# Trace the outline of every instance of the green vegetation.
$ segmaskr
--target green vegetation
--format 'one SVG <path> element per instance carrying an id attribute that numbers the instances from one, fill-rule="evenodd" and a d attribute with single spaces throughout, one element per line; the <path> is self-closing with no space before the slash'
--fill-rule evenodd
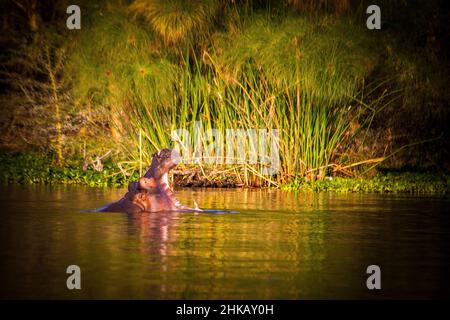
<path id="1" fill-rule="evenodd" d="M 411 28 L 419 33 L 408 32 L 409 43 L 401 42 L 405 35 L 396 28 L 396 12 L 407 14 L 414 9 L 406 4 L 383 4 L 383 19 L 389 23 L 383 37 L 365 27 L 364 4 L 355 7 L 349 0 L 224 1 L 134 0 L 127 7 L 120 1 L 91 2 L 81 1 L 83 16 L 82 29 L 73 33 L 59 26 L 64 23 L 65 13 L 63 4 L 42 4 L 28 8 L 23 23 L 4 35 L 10 49 L 0 60 L 7 89 L 0 96 L 6 110 L 0 119 L 2 134 L 2 182 L 86 183 L 100 185 L 121 185 L 144 170 L 155 150 L 174 146 L 172 131 L 179 128 L 193 132 L 198 122 L 203 134 L 213 128 L 225 136 L 225 129 L 278 129 L 280 137 L 280 171 L 272 177 L 259 174 L 262 164 L 224 165 L 220 164 L 180 165 L 180 172 L 201 171 L 195 177 L 206 185 L 283 186 L 290 188 L 369 190 L 375 191 L 377 182 L 372 185 L 359 186 L 357 182 L 373 172 L 379 164 L 393 168 L 408 166 L 445 170 L 449 166 L 446 139 L 447 100 L 448 94 L 446 69 L 440 52 L 434 45 L 418 46 L 424 24 L 428 25 L 427 39 L 435 39 L 437 27 L 418 19 Z M 110 154 L 104 160 L 103 171 L 83 170 L 83 165 L 102 154 Z M 213 138 L 202 135 L 202 145 L 207 146 Z M 56 13 L 51 17 L 43 14 L 51 9 Z M 322 180 L 329 176 L 335 177 L 332 181 Z M 413 188 L 408 181 L 405 191 Z M 337 178 L 348 175 L 352 180 Z M 46 170 L 39 170 L 38 162 Z M 8 152 L 23 154 L 11 156 Z"/>
<path id="2" fill-rule="evenodd" d="M 373 39 L 364 28 L 342 20 L 335 20 L 326 15 L 320 17 L 288 15 L 281 21 L 261 13 L 254 13 L 249 16 L 241 16 L 235 11 L 230 12 L 239 31 L 233 32 L 218 31 L 210 35 L 209 46 L 200 50 L 201 58 L 191 45 L 184 45 L 185 52 L 174 53 L 155 47 L 155 35 L 142 29 L 126 15 L 125 11 L 116 8 L 96 22 L 80 39 L 80 44 L 71 56 L 80 76 L 74 80 L 74 89 L 82 96 L 89 96 L 89 92 L 102 93 L 99 104 L 111 106 L 113 125 L 123 139 L 117 141 L 125 155 L 130 155 L 129 165 L 137 167 L 141 162 L 148 163 L 154 150 L 172 145 L 170 134 L 176 127 L 193 131 L 196 121 L 202 121 L 201 131 L 216 127 L 224 137 L 226 129 L 274 128 L 280 131 L 280 148 L 281 172 L 274 179 L 258 176 L 259 165 L 245 165 L 235 168 L 245 185 L 268 183 L 274 185 L 287 182 L 294 174 L 322 177 L 340 148 L 343 152 L 358 131 L 351 131 L 350 125 L 367 119 L 377 112 L 378 104 L 387 94 L 373 101 L 362 95 L 362 89 L 369 92 L 369 86 L 362 85 L 364 78 L 373 70 L 376 59 Z M 149 8 L 138 6 L 138 1 L 133 7 L 134 11 L 143 10 L 145 14 Z M 172 43 L 177 38 L 167 38 L 163 36 L 164 43 Z M 153 25 L 165 22 L 151 20 Z M 103 34 L 110 29 L 110 37 Z M 167 30 L 158 26 L 157 30 Z"/>
<path id="3" fill-rule="evenodd" d="M 120 174 L 120 170 L 117 164 L 109 163 L 105 163 L 101 171 L 97 171 L 90 167 L 83 171 L 83 163 L 75 161 L 68 162 L 64 167 L 59 166 L 55 166 L 49 158 L 38 154 L 32 153 L 22 154 L 12 155 L 0 155 L 1 168 L 0 175 L 0 183 L 40 184 L 82 184 L 92 186 L 126 186 L 130 180 L 137 180 L 139 176 L 137 172 L 132 174 L 126 178 L 124 174 Z"/>
<path id="4" fill-rule="evenodd" d="M 298 179 L 287 185 L 283 186 L 283 190 L 293 190 L 323 192 L 356 192 L 379 193 L 443 193 L 448 194 L 450 190 L 450 174 L 443 174 L 439 175 L 427 173 L 407 172 L 400 173 L 380 173 L 372 178 L 348 178 L 336 177 L 331 179 L 326 179 L 319 181 L 309 182 L 302 178 Z"/>
<path id="5" fill-rule="evenodd" d="M 76 184 L 94 186 L 103 186 L 126 187 L 130 181 L 136 181 L 139 176 L 137 170 L 128 176 L 117 173 L 121 171 L 117 164 L 106 162 L 103 166 L 102 171 L 97 171 L 91 166 L 83 170 L 83 164 L 75 161 L 68 163 L 63 167 L 55 166 L 48 158 L 38 154 L 0 155 L 1 168 L 0 175 L 0 183 L 43 184 Z M 325 192 L 345 192 L 390 193 L 431 193 L 448 194 L 450 190 L 450 174 L 415 173 L 409 172 L 396 173 L 390 172 L 388 173 L 380 173 L 372 178 L 349 178 L 335 177 L 331 179 L 324 179 L 317 181 L 308 181 L 304 178 L 297 178 L 292 182 L 282 186 L 282 190 Z M 179 186 L 189 185 L 185 181 L 180 180 Z"/>

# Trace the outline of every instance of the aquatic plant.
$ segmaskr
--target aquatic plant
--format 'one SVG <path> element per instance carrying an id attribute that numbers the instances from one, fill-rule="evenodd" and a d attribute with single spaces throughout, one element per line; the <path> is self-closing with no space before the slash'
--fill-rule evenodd
<path id="1" fill-rule="evenodd" d="M 84 11 L 82 31 L 71 34 L 68 55 L 63 64 L 58 63 L 58 53 L 51 48 L 47 58 L 50 68 L 43 72 L 32 72 L 20 66 L 20 61 L 39 61 L 31 50 L 19 55 L 10 54 L 6 70 L 17 70 L 22 80 L 9 82 L 7 86 L 27 89 L 21 101 L 13 90 L 3 100 L 13 116 L 7 120 L 8 112 L 4 112 L 1 119 L 3 145 L 15 150 L 28 150 L 36 148 L 52 159 L 79 157 L 82 163 L 93 156 L 109 153 L 117 165 L 118 173 L 126 176 L 142 172 L 156 149 L 175 145 L 170 133 L 177 127 L 191 132 L 191 144 L 195 142 L 192 133 L 199 128 L 203 147 L 207 148 L 213 138 L 206 136 L 210 129 L 217 129 L 223 136 L 227 129 L 274 129 L 279 131 L 279 170 L 274 176 L 260 174 L 266 164 L 249 162 L 226 164 L 210 163 L 208 159 L 200 163 L 181 166 L 179 172 L 187 174 L 186 181 L 192 181 L 192 175 L 209 185 L 223 181 L 227 185 L 280 185 L 301 179 L 311 181 L 337 175 L 357 176 L 387 160 L 396 165 L 397 156 L 408 157 L 407 146 L 416 146 L 422 141 L 437 141 L 434 124 L 446 120 L 445 69 L 430 71 L 424 57 L 437 65 L 437 56 L 419 51 L 412 55 L 391 31 L 381 40 L 365 28 L 363 4 L 353 9 L 347 0 L 308 1 L 179 1 L 135 0 L 129 6 L 120 1 L 93 4 L 83 1 L 82 5 L 90 7 Z M 410 158 L 431 162 L 417 153 Z M 17 37 L 25 44 L 38 33 L 33 33 L 30 39 Z M 423 111 L 423 100 L 430 107 Z M 251 146 L 245 146 L 247 153 L 252 153 Z M 386 20 L 390 10 L 383 10 Z M 26 88 L 25 83 L 37 85 Z M 352 14 L 343 16 L 350 9 Z"/>
<path id="2" fill-rule="evenodd" d="M 313 22 L 308 18 L 287 18 L 283 23 L 269 22 L 260 17 L 254 17 L 255 22 L 236 35 L 216 34 L 211 48 L 202 52 L 202 56 L 187 54 L 178 66 L 173 65 L 178 74 L 173 83 L 173 94 L 164 105 L 152 98 L 151 90 L 139 90 L 137 85 L 125 99 L 127 107 L 117 119 L 123 136 L 129 137 L 122 145 L 127 154 L 133 155 L 127 165 L 138 165 L 140 155 L 145 163 L 149 163 L 153 151 L 165 146 L 173 145 L 170 135 L 173 129 L 181 128 L 193 132 L 197 122 L 201 121 L 202 138 L 206 131 L 215 128 L 224 136 L 226 129 L 240 129 L 247 130 L 264 128 L 278 130 L 280 135 L 280 169 L 275 177 L 265 177 L 260 174 L 261 164 L 243 164 L 232 166 L 218 166 L 234 173 L 241 184 L 276 185 L 286 182 L 296 175 L 307 176 L 313 179 L 322 178 L 329 169 L 330 162 L 337 161 L 336 150 L 344 146 L 358 132 L 349 130 L 350 123 L 358 122 L 364 108 L 365 116 L 372 115 L 356 98 L 361 87 L 362 80 L 373 68 L 374 59 L 369 43 L 360 43 L 371 39 L 358 34 L 358 27 L 348 33 L 344 22 L 332 23 L 325 18 Z M 210 141 L 202 141 L 205 147 Z M 127 80 L 136 84 L 134 79 Z M 205 165 L 210 169 L 215 166 Z"/>
<path id="3" fill-rule="evenodd" d="M 447 194 L 450 190 L 450 177 L 446 174 L 437 174 L 414 172 L 389 172 L 385 173 L 381 172 L 372 178 L 350 178 L 336 177 L 319 181 L 311 182 L 304 179 L 298 179 L 282 187 L 285 190 L 325 192 L 340 192 L 344 193 L 353 192 L 382 193 L 440 193 Z"/>
<path id="4" fill-rule="evenodd" d="M 57 166 L 52 163 L 52 159 L 41 154 L 35 153 L 5 154 L 0 153 L 0 183 L 42 184 L 79 184 L 93 186 L 126 186 L 130 180 L 138 180 L 138 171 L 128 176 L 122 174 L 117 164 L 110 162 L 105 162 L 101 171 L 94 170 L 91 166 L 84 170 L 82 160 L 66 160 L 65 167 Z"/>
<path id="5" fill-rule="evenodd" d="M 217 12 L 221 1 L 207 0 L 183 1 L 185 0 L 135 0 L 129 7 L 131 11 L 143 16 L 157 34 L 168 44 L 175 44 L 189 39 L 193 39 L 197 36 L 207 33 L 211 25 L 211 21 Z"/>

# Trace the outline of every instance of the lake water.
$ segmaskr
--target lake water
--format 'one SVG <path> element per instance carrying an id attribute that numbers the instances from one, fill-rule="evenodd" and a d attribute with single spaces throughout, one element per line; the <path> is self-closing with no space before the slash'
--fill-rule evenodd
<path id="1" fill-rule="evenodd" d="M 0 189 L 1 208 L 0 239 L 0 298 L 163 299 L 269 299 L 428 298 L 448 296 L 450 291 L 447 285 L 450 257 L 448 253 L 450 218 L 450 199 L 434 196 L 290 193 L 277 190 L 193 189 L 176 190 L 177 197 L 183 204 L 192 205 L 195 199 L 202 208 L 236 210 L 240 213 L 219 214 L 166 213 L 160 214 L 88 213 L 81 210 L 96 208 L 122 197 L 124 189 L 59 186 L 5 186 Z M 381 267 L 381 290 L 368 290 L 366 286 L 366 267 L 374 264 Z M 81 290 L 68 290 L 66 286 L 66 267 L 77 264 L 81 269 Z"/>

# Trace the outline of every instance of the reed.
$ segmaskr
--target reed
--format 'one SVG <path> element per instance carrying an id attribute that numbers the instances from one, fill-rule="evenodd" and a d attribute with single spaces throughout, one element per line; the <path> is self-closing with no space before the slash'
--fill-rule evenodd
<path id="1" fill-rule="evenodd" d="M 147 145 L 142 150 L 153 150 L 174 145 L 169 134 L 176 128 L 185 129 L 191 133 L 190 145 L 194 145 L 195 124 L 201 121 L 202 146 L 206 147 L 210 142 L 205 133 L 212 128 L 219 130 L 222 136 L 226 136 L 226 129 L 275 129 L 279 131 L 280 151 L 280 166 L 278 174 L 274 177 L 264 177 L 260 174 L 261 164 L 234 165 L 243 184 L 248 184 L 256 179 L 259 184 L 277 184 L 284 183 L 297 176 L 305 176 L 310 179 L 323 178 L 329 169 L 330 162 L 339 161 L 336 155 L 337 149 L 350 142 L 353 137 L 347 134 L 351 123 L 360 120 L 361 110 L 354 100 L 350 99 L 345 103 L 335 105 L 329 98 L 318 98 L 319 93 L 309 91 L 300 78 L 294 85 L 279 86 L 272 83 L 260 71 L 250 68 L 231 84 L 227 78 L 216 69 L 214 61 L 210 56 L 210 64 L 205 64 L 196 59 L 191 66 L 187 61 L 180 77 L 179 95 L 173 103 L 178 103 L 176 110 L 156 107 L 145 103 L 145 98 L 136 94 L 133 98 L 134 112 L 123 118 L 126 133 L 135 143 L 139 141 L 138 134 L 143 131 L 142 143 Z M 210 169 L 225 169 L 230 166 L 205 165 Z M 144 162 L 150 163 L 151 152 L 144 152 Z M 128 148 L 134 145 L 127 144 L 129 154 L 141 154 Z M 248 154 L 252 147 L 247 146 Z M 318 86 L 319 91 L 326 88 Z M 203 159 L 204 166 L 208 159 Z"/>
<path id="2" fill-rule="evenodd" d="M 120 133 L 117 143 L 122 153 L 130 158 L 122 164 L 125 172 L 140 171 L 142 163 L 150 163 L 152 153 L 161 148 L 175 146 L 170 133 L 179 127 L 191 133 L 191 145 L 195 142 L 194 131 L 200 129 L 201 143 L 205 148 L 213 140 L 205 133 L 216 128 L 224 137 L 227 129 L 276 129 L 279 133 L 279 169 L 277 175 L 265 176 L 259 172 L 264 165 L 260 163 L 215 164 L 206 159 L 197 164 L 205 179 L 216 179 L 212 173 L 223 173 L 223 179 L 232 174 L 239 185 L 277 185 L 286 183 L 299 176 L 314 180 L 331 173 L 331 167 L 338 163 L 343 166 L 338 153 L 351 141 L 355 132 L 349 129 L 350 124 L 362 121 L 361 116 L 370 117 L 375 110 L 366 107 L 371 103 L 357 98 L 364 79 L 373 69 L 374 59 L 370 36 L 349 21 L 331 20 L 326 16 L 314 17 L 288 16 L 281 21 L 272 21 L 263 14 L 252 13 L 251 17 L 240 15 L 234 17 L 240 29 L 236 32 L 217 32 L 211 35 L 210 46 L 199 51 L 193 47 L 187 47 L 181 57 L 158 47 L 153 34 L 137 27 L 136 22 L 117 12 L 111 12 L 100 25 L 105 29 L 90 32 L 100 38 L 98 42 L 87 39 L 82 50 L 84 54 L 77 54 L 79 67 L 87 69 L 83 76 L 91 79 L 82 82 L 78 89 L 89 83 L 84 93 L 96 92 L 110 108 L 113 127 Z M 101 36 L 109 27 L 112 35 L 108 37 Z M 252 146 L 246 145 L 247 152 L 252 152 Z"/>
<path id="3" fill-rule="evenodd" d="M 174 44 L 194 39 L 198 35 L 204 35 L 211 26 L 210 22 L 216 14 L 221 1 L 205 0 L 186 1 L 182 0 L 135 0 L 130 6 L 130 11 L 142 15 L 152 28 L 163 40 L 166 44 Z"/>

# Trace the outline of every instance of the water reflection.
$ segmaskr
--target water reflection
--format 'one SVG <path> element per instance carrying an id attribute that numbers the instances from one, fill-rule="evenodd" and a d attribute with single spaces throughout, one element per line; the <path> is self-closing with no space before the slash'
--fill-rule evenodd
<path id="1" fill-rule="evenodd" d="M 2 281 L 1 296 L 8 298 L 60 298 L 231 299 L 366 298 L 414 298 L 433 297 L 448 293 L 448 289 L 442 285 L 446 270 L 450 265 L 446 249 L 449 238 L 449 200 L 440 198 L 381 195 L 288 193 L 276 190 L 177 190 L 178 198 L 189 206 L 196 199 L 202 208 L 236 210 L 239 214 L 195 214 L 190 213 L 98 214 L 80 212 L 120 198 L 125 190 L 70 187 L 33 187 L 15 186 L 1 189 L 0 200 L 4 204 L 0 226 L 1 248 L 0 252 Z M 365 268 L 371 264 L 380 264 L 383 272 L 383 293 L 376 295 L 365 288 Z M 83 290 L 75 292 L 65 289 L 65 267 L 76 263 L 82 268 Z"/>

